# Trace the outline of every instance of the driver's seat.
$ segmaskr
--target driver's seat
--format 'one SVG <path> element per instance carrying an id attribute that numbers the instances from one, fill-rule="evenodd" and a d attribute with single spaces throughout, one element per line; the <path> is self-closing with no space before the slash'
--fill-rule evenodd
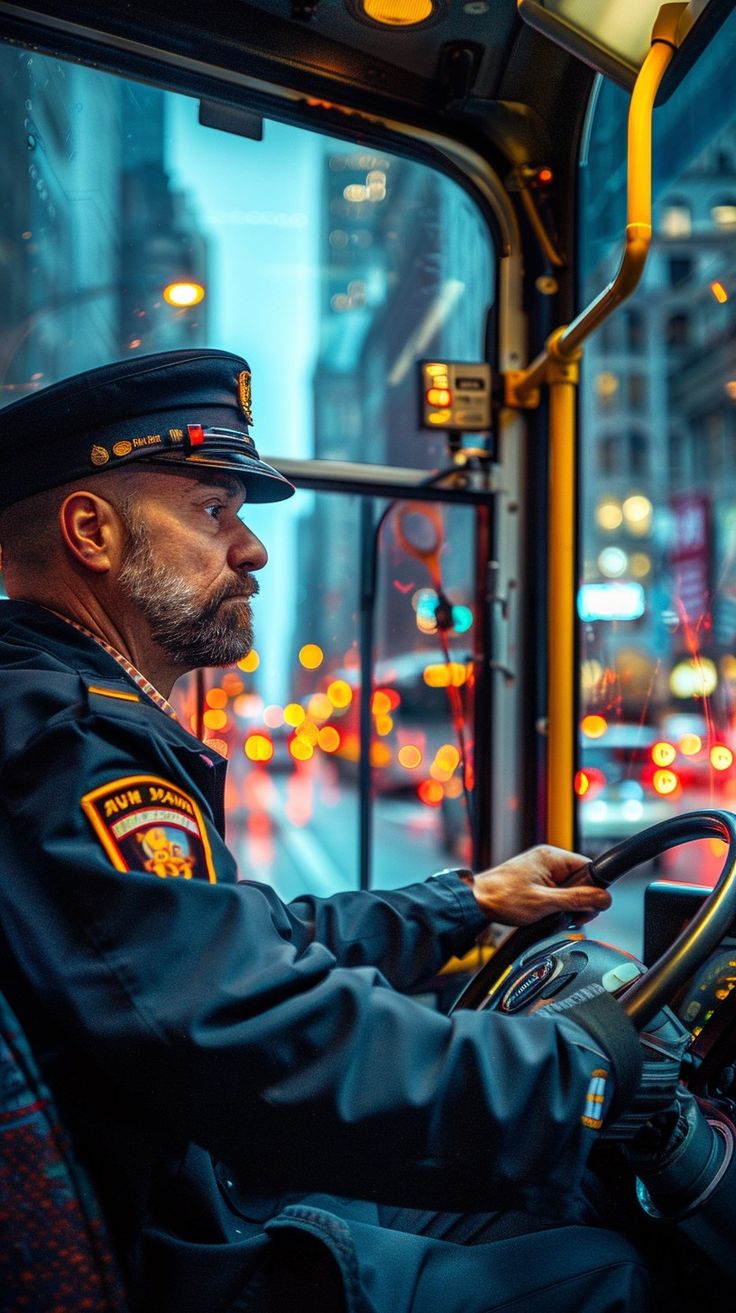
<path id="1" fill-rule="evenodd" d="M 19 1025 L 5 998 L 0 992 L 0 1313 L 51 1313 L 55 1310 L 83 1309 L 89 1313 L 125 1313 L 126 1303 L 102 1217 L 91 1187 L 72 1152 L 72 1148 Z"/>

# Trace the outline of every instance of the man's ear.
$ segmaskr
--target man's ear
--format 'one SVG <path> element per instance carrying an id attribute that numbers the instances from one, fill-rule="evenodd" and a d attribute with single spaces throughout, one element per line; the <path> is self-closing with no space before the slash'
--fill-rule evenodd
<path id="1" fill-rule="evenodd" d="M 122 522 L 114 506 L 103 498 L 92 492 L 82 490 L 70 493 L 61 506 L 59 512 L 60 527 L 65 544 L 76 560 L 88 569 L 101 573 L 107 572 L 117 564 L 124 536 Z"/>

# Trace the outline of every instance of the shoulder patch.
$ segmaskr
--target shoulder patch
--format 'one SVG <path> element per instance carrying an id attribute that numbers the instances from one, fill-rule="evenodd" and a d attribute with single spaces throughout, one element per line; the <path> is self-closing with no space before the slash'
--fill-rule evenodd
<path id="1" fill-rule="evenodd" d="M 147 775 L 132 775 L 116 779 L 85 794 L 81 799 L 81 805 L 112 864 L 118 871 L 145 870 L 160 877 L 197 878 L 216 883 L 216 874 L 204 820 L 198 805 L 191 796 L 163 778 Z"/>

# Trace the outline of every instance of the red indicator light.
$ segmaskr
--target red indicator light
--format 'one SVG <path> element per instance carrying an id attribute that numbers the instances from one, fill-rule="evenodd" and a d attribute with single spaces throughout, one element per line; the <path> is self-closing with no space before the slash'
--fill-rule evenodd
<path id="1" fill-rule="evenodd" d="M 203 427 L 198 424 L 189 424 L 187 428 L 189 440 L 191 446 L 197 446 L 205 443 Z"/>
<path id="2" fill-rule="evenodd" d="M 541 185 L 546 186 L 552 183 L 554 177 L 552 169 L 548 167 L 543 167 L 538 170 L 537 175 L 537 182 Z"/>
<path id="3" fill-rule="evenodd" d="M 432 387 L 427 391 L 426 398 L 428 404 L 432 406 L 437 406 L 446 407 L 452 404 L 452 392 L 448 389 L 436 387 Z"/>

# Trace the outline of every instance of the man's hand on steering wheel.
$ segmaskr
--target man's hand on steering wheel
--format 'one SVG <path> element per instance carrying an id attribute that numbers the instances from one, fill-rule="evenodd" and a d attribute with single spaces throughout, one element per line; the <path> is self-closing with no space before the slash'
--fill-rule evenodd
<path id="1" fill-rule="evenodd" d="M 529 925 L 552 913 L 568 913 L 577 924 L 582 924 L 610 906 L 611 898 L 607 891 L 591 884 L 588 877 L 588 859 L 581 855 L 548 845 L 538 845 L 495 867 L 477 874 L 472 885 L 473 893 L 489 920 L 510 926 Z"/>

